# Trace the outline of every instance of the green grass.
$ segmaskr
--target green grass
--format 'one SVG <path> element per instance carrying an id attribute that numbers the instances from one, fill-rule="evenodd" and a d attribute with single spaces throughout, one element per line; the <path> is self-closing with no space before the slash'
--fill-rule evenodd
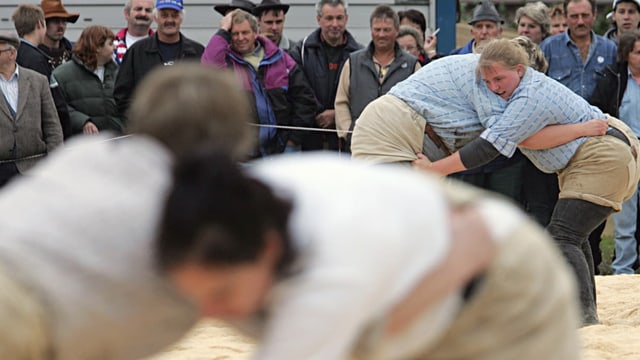
<path id="1" fill-rule="evenodd" d="M 613 238 L 611 235 L 603 235 L 601 239 L 600 246 L 602 256 L 602 260 L 599 269 L 601 275 L 611 275 L 613 272 L 611 268 L 611 263 L 613 256 L 614 249 Z"/>

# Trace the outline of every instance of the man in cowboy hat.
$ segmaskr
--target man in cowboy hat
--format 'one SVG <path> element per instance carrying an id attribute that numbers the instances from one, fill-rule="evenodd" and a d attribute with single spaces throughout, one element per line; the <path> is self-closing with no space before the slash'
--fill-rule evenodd
<path id="1" fill-rule="evenodd" d="M 75 23 L 79 17 L 79 13 L 68 13 L 60 0 L 42 0 L 41 4 L 45 17 L 47 30 L 42 44 L 39 45 L 39 48 L 52 57 L 51 65 L 53 69 L 70 59 L 73 46 L 73 43 L 64 37 L 68 23 Z"/>
<path id="2" fill-rule="evenodd" d="M 475 7 L 472 18 L 468 23 L 473 27 L 469 30 L 473 38 L 465 46 L 455 49 L 451 52 L 451 55 L 474 53 L 478 53 L 479 49 L 478 45 L 491 39 L 500 37 L 503 30 L 502 25 L 504 24 L 504 20 L 500 15 L 492 1 L 482 1 Z"/>
<path id="3" fill-rule="evenodd" d="M 285 15 L 289 9 L 289 4 L 281 4 L 280 0 L 262 0 L 262 2 L 253 9 L 253 14 L 258 18 L 259 30 L 260 34 L 272 41 L 282 49 L 288 52 L 293 43 L 288 38 L 283 36 L 283 32 L 285 21 Z"/>
<path id="4" fill-rule="evenodd" d="M 224 16 L 231 11 L 237 9 L 241 9 L 247 12 L 251 13 L 256 6 L 254 3 L 248 0 L 233 0 L 228 4 L 217 4 L 213 6 L 214 10 Z"/>

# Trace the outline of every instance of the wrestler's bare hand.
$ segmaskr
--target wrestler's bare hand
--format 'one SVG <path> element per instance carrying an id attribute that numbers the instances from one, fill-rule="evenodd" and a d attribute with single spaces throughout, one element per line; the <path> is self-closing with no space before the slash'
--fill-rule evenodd
<path id="1" fill-rule="evenodd" d="M 608 121 L 601 119 L 592 119 L 588 121 L 581 124 L 581 131 L 583 136 L 600 136 L 605 135 L 608 128 Z"/>
<path id="2" fill-rule="evenodd" d="M 417 153 L 417 159 L 412 161 L 412 164 L 413 168 L 429 171 L 431 171 L 432 166 L 432 162 L 423 154 L 421 153 Z"/>

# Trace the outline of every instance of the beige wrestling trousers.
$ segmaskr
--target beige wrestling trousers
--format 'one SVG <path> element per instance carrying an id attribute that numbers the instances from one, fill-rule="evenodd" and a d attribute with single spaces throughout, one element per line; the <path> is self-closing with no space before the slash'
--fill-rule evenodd
<path id="1" fill-rule="evenodd" d="M 558 178 L 560 190 L 559 198 L 571 198 L 584 200 L 595 204 L 612 208 L 616 211 L 620 211 L 622 203 L 630 198 L 634 193 L 640 178 L 640 159 L 638 155 L 640 151 L 640 143 L 631 129 L 621 121 L 608 115 L 609 126 L 620 130 L 627 138 L 629 145 L 612 136 L 604 136 L 590 137 L 579 147 L 565 168 L 558 172 Z"/>
<path id="2" fill-rule="evenodd" d="M 408 359 L 506 360 L 539 360 L 571 360 L 580 358 L 580 348 L 577 330 L 579 322 L 576 288 L 572 274 L 553 241 L 543 229 L 527 219 L 519 228 L 500 241 L 498 253 L 492 264 L 486 271 L 483 278 L 468 300 L 464 303 L 444 334 L 429 347 L 411 355 Z M 399 352 L 389 348 L 403 343 L 403 339 L 388 339 L 378 337 L 358 342 L 373 345 L 366 349 L 356 349 L 356 359 L 386 359 L 386 354 Z M 478 191 L 454 183 L 445 185 L 453 204 L 460 203 L 461 199 Z M 383 322 L 374 326 L 384 326 Z M 376 334 L 375 330 L 368 334 Z"/>
<path id="3" fill-rule="evenodd" d="M 28 290 L 11 278 L 8 272 L 0 267 L 0 359 L 41 360 L 48 360 L 52 358 L 50 351 L 50 341 L 47 329 L 47 314 L 34 296 Z"/>

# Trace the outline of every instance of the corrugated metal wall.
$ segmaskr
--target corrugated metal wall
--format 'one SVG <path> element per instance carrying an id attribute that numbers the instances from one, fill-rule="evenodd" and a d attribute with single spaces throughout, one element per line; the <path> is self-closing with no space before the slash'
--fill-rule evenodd
<path id="1" fill-rule="evenodd" d="M 83 0 L 62 0 L 68 12 L 77 12 L 81 15 L 77 23 L 68 25 L 67 35 L 69 39 L 75 40 L 84 27 L 95 24 L 108 26 L 116 30 L 125 26 L 123 11 L 124 0 Z M 369 26 L 369 16 L 373 8 L 379 4 L 389 4 L 396 10 L 415 8 L 423 12 L 429 21 L 434 22 L 434 15 L 430 14 L 429 0 L 402 1 L 390 0 L 351 0 L 348 7 L 349 21 L 347 27 L 361 43 L 365 44 L 370 41 Z M 185 35 L 206 45 L 209 39 L 217 29 L 221 16 L 213 10 L 213 1 L 185 0 L 186 15 L 181 29 Z M 299 40 L 308 34 L 317 27 L 315 12 L 315 2 L 307 0 L 283 0 L 282 3 L 289 3 L 291 7 L 286 17 L 285 34 L 293 40 Z M 0 30 L 13 29 L 11 14 L 14 8 L 25 1 L 21 0 L 2 0 L 0 7 Z"/>

